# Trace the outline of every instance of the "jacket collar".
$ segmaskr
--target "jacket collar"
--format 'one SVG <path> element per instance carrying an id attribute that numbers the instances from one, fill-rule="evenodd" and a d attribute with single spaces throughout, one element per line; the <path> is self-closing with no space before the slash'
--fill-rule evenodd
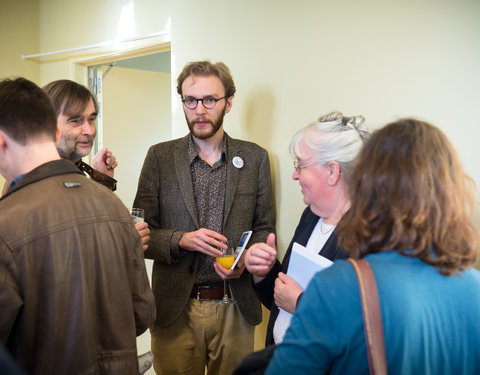
<path id="1" fill-rule="evenodd" d="M 64 159 L 56 160 L 45 163 L 39 166 L 28 173 L 24 177 L 20 179 L 18 183 L 2 197 L 1 196 L 0 200 L 4 198 L 14 192 L 26 186 L 44 179 L 55 176 L 74 173 L 83 174 L 71 161 Z"/>

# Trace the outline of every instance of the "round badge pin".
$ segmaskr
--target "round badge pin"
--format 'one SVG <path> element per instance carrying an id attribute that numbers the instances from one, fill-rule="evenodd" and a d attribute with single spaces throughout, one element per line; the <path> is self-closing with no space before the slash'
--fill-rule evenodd
<path id="1" fill-rule="evenodd" d="M 238 156 L 235 156 L 232 160 L 233 165 L 237 168 L 242 168 L 244 164 L 244 162 L 242 158 Z"/>

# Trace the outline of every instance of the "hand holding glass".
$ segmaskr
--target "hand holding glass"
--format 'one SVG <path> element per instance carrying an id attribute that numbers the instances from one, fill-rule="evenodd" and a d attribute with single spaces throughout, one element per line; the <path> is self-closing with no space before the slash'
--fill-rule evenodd
<path id="1" fill-rule="evenodd" d="M 216 257 L 216 262 L 220 264 L 223 268 L 228 269 L 230 269 L 233 264 L 235 260 L 234 254 L 233 243 L 230 239 L 227 243 L 228 248 L 226 250 L 222 249 L 221 249 L 223 252 L 223 256 L 219 257 Z M 225 279 L 224 282 L 224 294 L 223 299 L 218 303 L 223 304 L 228 304 L 231 302 L 230 301 L 227 294 L 227 283 Z"/>
<path id="2" fill-rule="evenodd" d="M 138 208 L 132 208 L 130 212 L 132 217 L 135 224 L 139 222 L 143 222 L 145 217 L 144 213 L 144 209 Z"/>

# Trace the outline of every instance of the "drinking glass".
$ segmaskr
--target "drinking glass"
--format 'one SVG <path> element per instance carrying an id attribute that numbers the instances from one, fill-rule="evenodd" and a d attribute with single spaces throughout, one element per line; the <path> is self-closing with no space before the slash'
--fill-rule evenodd
<path id="1" fill-rule="evenodd" d="M 233 264 L 235 259 L 234 255 L 233 242 L 230 240 L 226 242 L 227 246 L 227 250 L 221 249 L 223 253 L 223 256 L 217 257 L 216 258 L 216 262 L 220 264 L 223 268 L 230 269 Z M 224 294 L 223 299 L 218 303 L 223 304 L 227 304 L 231 303 L 228 297 L 227 292 L 227 282 L 228 281 L 224 280 Z"/>
<path id="2" fill-rule="evenodd" d="M 140 208 L 132 208 L 130 212 L 132 217 L 135 224 L 139 222 L 143 222 L 145 217 L 144 213 L 144 209 Z"/>

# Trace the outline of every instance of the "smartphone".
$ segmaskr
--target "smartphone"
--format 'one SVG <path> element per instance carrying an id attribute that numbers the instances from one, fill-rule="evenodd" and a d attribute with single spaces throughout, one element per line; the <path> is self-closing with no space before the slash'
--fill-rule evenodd
<path id="1" fill-rule="evenodd" d="M 233 264 L 230 269 L 233 270 L 240 259 L 252 234 L 252 231 L 246 231 L 242 233 L 239 243 L 235 251 L 235 260 Z"/>

